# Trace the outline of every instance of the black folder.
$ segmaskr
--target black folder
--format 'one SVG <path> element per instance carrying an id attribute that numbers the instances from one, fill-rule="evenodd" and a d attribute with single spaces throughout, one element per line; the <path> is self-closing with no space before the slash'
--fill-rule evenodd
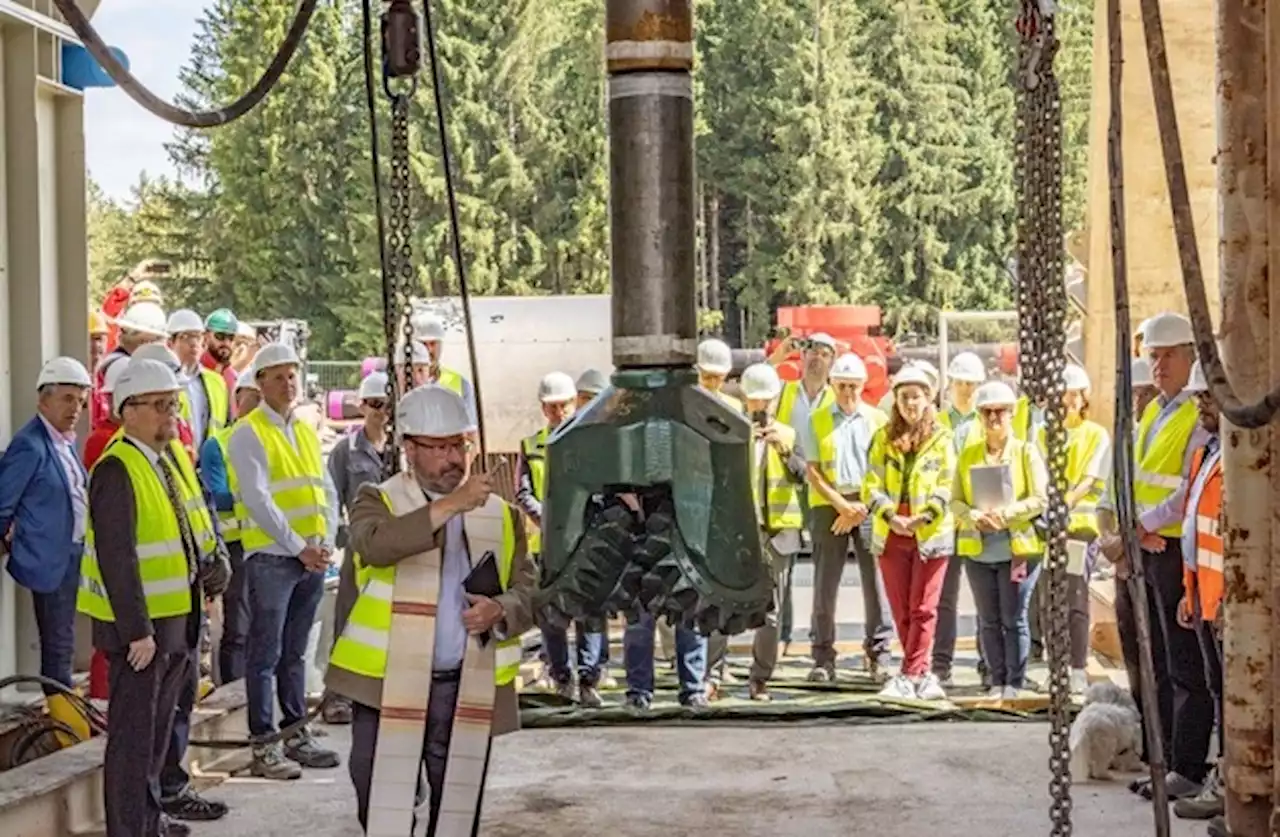
<path id="1" fill-rule="evenodd" d="M 503 592 L 500 579 L 497 559 L 493 551 L 487 551 L 481 559 L 473 568 L 464 582 L 464 590 L 469 594 L 495 598 Z M 478 636 L 482 647 L 488 644 L 491 639 L 491 633 L 487 631 Z"/>

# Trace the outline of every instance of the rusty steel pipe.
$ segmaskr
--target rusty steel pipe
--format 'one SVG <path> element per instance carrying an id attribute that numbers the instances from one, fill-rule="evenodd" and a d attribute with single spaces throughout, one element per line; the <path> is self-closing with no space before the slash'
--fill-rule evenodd
<path id="1" fill-rule="evenodd" d="M 611 176 L 610 181 L 613 358 L 618 368 L 690 366 L 695 359 L 697 339 L 695 249 L 693 62 L 693 17 L 691 0 L 609 0 L 606 6 L 606 47 Z"/>

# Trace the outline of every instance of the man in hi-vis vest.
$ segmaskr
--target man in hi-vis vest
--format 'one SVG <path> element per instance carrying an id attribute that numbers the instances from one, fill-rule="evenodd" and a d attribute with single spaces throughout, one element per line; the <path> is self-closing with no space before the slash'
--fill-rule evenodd
<path id="1" fill-rule="evenodd" d="M 439 317 L 429 313 L 415 314 L 411 320 L 414 342 L 426 349 L 428 368 L 425 380 L 414 384 L 416 386 L 424 384 L 435 384 L 458 394 L 465 402 L 468 414 L 473 424 L 477 424 L 475 389 L 471 381 L 459 372 L 441 363 L 445 333 L 444 323 Z M 412 363 L 417 364 L 421 361 L 415 357 Z M 472 442 L 476 441 L 473 435 Z"/>
<path id="2" fill-rule="evenodd" d="M 1178 605 L 1183 593 L 1183 513 L 1188 487 L 1187 475 L 1194 452 L 1205 445 L 1209 433 L 1201 426 L 1193 392 L 1186 389 L 1195 359 L 1191 323 L 1180 314 L 1162 313 L 1148 320 L 1143 333 L 1143 345 L 1159 395 L 1147 406 L 1139 422 L 1135 450 L 1134 494 L 1140 544 L 1145 553 L 1154 662 L 1162 728 L 1170 770 L 1166 784 L 1172 800 L 1197 795 L 1207 774 L 1206 758 L 1214 721 L 1213 702 L 1205 682 L 1204 663 L 1197 635 L 1178 625 Z M 1135 788 L 1142 796 L 1150 797 L 1150 783 Z"/>
<path id="3" fill-rule="evenodd" d="M 470 434 L 476 429 L 460 396 L 435 385 L 411 390 L 398 405 L 396 421 L 408 469 L 377 485 L 363 485 L 350 512 L 350 547 L 359 557 L 361 591 L 331 656 L 325 683 L 332 692 L 352 700 L 352 745 L 348 767 L 356 791 L 358 819 L 370 837 L 401 837 L 414 832 L 415 820 L 428 817 L 427 834 L 460 835 L 475 833 L 492 736 L 518 729 L 519 719 L 514 686 L 521 658 L 520 634 L 532 626 L 532 593 L 536 576 L 519 513 L 492 493 L 489 475 L 469 472 L 472 460 Z"/>

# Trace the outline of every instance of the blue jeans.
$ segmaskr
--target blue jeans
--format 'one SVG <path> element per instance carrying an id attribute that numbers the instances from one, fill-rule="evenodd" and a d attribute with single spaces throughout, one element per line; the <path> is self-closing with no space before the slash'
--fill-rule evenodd
<path id="1" fill-rule="evenodd" d="M 989 670 L 992 685 L 1023 689 L 1031 642 L 1028 607 L 1042 568 L 1041 561 L 1027 562 L 1026 578 L 1015 584 L 1011 580 L 1011 562 L 983 563 L 967 558 L 965 568 L 975 601 L 983 657 Z"/>
<path id="2" fill-rule="evenodd" d="M 259 553 L 245 560 L 247 595 L 251 615 L 247 646 L 247 659 L 245 680 L 250 737 L 264 737 L 274 733 L 273 686 L 282 712 L 281 727 L 288 727 L 307 716 L 305 656 L 308 639 L 324 589 L 324 574 L 309 572 L 296 557 L 286 557 Z"/>
<path id="3" fill-rule="evenodd" d="M 575 619 L 574 624 L 578 676 L 580 686 L 596 686 L 600 679 L 603 664 L 607 661 L 605 633 L 589 631 L 583 621 Z M 571 679 L 567 630 L 544 624 L 541 628 L 544 650 L 552 681 L 561 685 L 569 683 Z"/>
<path id="4" fill-rule="evenodd" d="M 654 646 L 655 618 L 646 612 L 636 620 L 628 620 L 623 642 L 628 696 L 651 698 L 654 690 Z M 675 627 L 675 637 L 677 673 L 680 681 L 679 697 L 683 701 L 694 695 L 703 693 L 706 669 L 707 639 L 689 628 Z"/>
<path id="5" fill-rule="evenodd" d="M 40 645 L 41 661 L 41 676 L 70 687 L 73 683 L 74 630 L 77 594 L 80 578 L 80 569 L 83 546 L 75 543 L 71 550 L 71 560 L 57 589 L 48 593 L 32 592 L 33 604 Z M 57 694 L 57 689 L 45 686 L 43 690 L 46 695 Z"/>

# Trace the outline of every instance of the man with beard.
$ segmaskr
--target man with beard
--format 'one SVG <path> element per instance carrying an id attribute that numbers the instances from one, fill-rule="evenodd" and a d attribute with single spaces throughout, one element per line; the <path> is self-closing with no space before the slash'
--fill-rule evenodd
<path id="1" fill-rule="evenodd" d="M 228 309 L 222 308 L 216 310 L 207 316 L 204 323 L 205 336 L 204 351 L 201 362 L 204 368 L 220 373 L 223 377 L 228 392 L 234 391 L 237 383 L 238 375 L 231 362 L 239 327 L 238 318 Z"/>
<path id="2" fill-rule="evenodd" d="M 401 435 L 408 469 L 377 485 L 363 485 L 351 513 L 351 545 L 366 569 L 363 588 L 331 657 L 325 683 L 331 691 L 352 700 L 353 720 L 349 770 L 356 791 L 358 820 L 368 833 L 421 833 L 413 824 L 427 819 L 425 834 L 475 834 L 492 737 L 519 728 L 514 684 L 520 667 L 520 634 L 531 626 L 535 570 L 518 512 L 493 494 L 489 475 L 472 472 L 471 434 L 476 428 L 460 395 L 436 385 L 412 390 L 399 402 L 395 425 Z"/>

